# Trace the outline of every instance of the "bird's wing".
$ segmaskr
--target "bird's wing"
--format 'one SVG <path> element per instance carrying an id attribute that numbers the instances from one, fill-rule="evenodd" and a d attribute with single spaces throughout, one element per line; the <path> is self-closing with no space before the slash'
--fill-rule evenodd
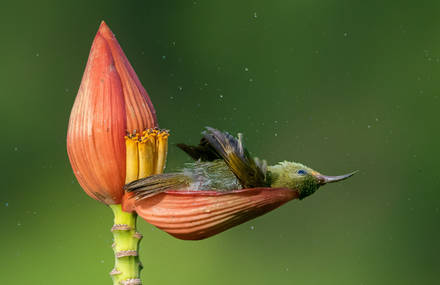
<path id="1" fill-rule="evenodd" d="M 268 186 L 266 180 L 266 176 L 265 161 L 261 162 L 258 160 L 257 162 L 251 157 L 249 153 L 243 145 L 242 139 L 242 135 L 238 133 L 238 139 L 226 132 L 222 132 L 213 128 L 207 127 L 204 133 L 204 138 L 209 145 L 225 162 L 238 179 L 243 188 L 251 188 Z"/>
<path id="2" fill-rule="evenodd" d="M 134 181 L 125 185 L 124 189 L 129 192 L 134 192 L 136 196 L 136 199 L 142 199 L 156 195 L 167 190 L 175 190 L 184 188 L 190 185 L 192 181 L 191 178 L 181 173 L 168 173 L 164 174 L 158 174 Z"/>

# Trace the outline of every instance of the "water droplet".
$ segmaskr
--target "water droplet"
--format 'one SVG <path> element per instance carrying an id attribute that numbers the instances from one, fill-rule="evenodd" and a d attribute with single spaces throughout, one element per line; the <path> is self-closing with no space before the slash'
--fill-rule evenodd
<path id="1" fill-rule="evenodd" d="M 36 57 L 39 57 L 39 53 L 36 53 Z"/>
<path id="2" fill-rule="evenodd" d="M 173 100 L 174 98 L 174 96 L 170 96 L 170 99 Z"/>
<path id="3" fill-rule="evenodd" d="M 246 67 L 245 66 L 244 71 L 248 72 L 250 70 Z"/>
<path id="4" fill-rule="evenodd" d="M 367 128 L 371 128 L 371 125 L 368 125 Z"/>
<path id="5" fill-rule="evenodd" d="M 346 37 L 348 36 L 348 33 L 346 32 L 344 32 L 343 36 Z"/>
<path id="6" fill-rule="evenodd" d="M 221 94 L 218 96 L 222 99 L 223 98 L 223 94 Z"/>
<path id="7" fill-rule="evenodd" d="M 250 229 L 253 230 L 256 228 L 253 226 L 251 226 Z"/>
<path id="8" fill-rule="evenodd" d="M 182 86 L 178 86 L 178 90 L 181 91 L 183 91 L 183 87 Z"/>
<path id="9" fill-rule="evenodd" d="M 253 78 L 249 78 L 249 82 L 253 82 Z"/>
<path id="10" fill-rule="evenodd" d="M 273 135 L 276 137 L 279 135 L 276 133 Z"/>
<path id="11" fill-rule="evenodd" d="M 256 18 L 254 19 L 258 18 L 257 12 L 254 12 L 253 14 L 253 18 Z"/>
<path id="12" fill-rule="evenodd" d="M 162 59 L 165 60 L 166 58 L 165 54 L 164 56 L 163 54 Z"/>
<path id="13" fill-rule="evenodd" d="M 18 146 L 14 147 L 14 151 L 18 151 L 18 147 L 16 147 Z"/>
<path id="14" fill-rule="evenodd" d="M 9 205 L 9 203 L 7 201 L 5 204 L 5 207 L 8 207 Z"/>

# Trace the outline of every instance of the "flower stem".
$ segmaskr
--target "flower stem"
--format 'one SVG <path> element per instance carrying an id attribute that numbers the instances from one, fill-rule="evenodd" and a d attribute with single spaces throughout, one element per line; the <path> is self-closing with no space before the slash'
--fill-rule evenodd
<path id="1" fill-rule="evenodd" d="M 109 273 L 112 277 L 114 285 L 130 285 L 141 284 L 140 276 L 141 264 L 139 260 L 138 253 L 139 242 L 142 237 L 140 233 L 136 232 L 136 222 L 137 214 L 125 212 L 121 209 L 121 204 L 116 205 L 109 205 L 114 214 L 114 224 L 111 230 L 114 238 L 114 242 L 112 246 L 115 254 L 115 268 Z"/>

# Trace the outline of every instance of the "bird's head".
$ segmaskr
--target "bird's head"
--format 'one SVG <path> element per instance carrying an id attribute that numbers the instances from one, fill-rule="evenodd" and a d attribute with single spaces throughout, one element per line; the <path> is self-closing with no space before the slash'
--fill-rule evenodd
<path id="1" fill-rule="evenodd" d="M 270 173 L 271 187 L 278 188 L 286 187 L 298 191 L 300 196 L 299 198 L 302 199 L 312 194 L 320 187 L 326 184 L 343 180 L 348 178 L 355 174 L 357 171 L 348 174 L 337 176 L 326 176 L 300 163 L 284 161 L 273 166 L 269 166 L 268 169 Z"/>

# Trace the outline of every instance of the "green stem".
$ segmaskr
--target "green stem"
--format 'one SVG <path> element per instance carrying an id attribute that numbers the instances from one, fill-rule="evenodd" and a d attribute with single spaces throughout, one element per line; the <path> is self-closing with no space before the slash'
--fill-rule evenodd
<path id="1" fill-rule="evenodd" d="M 109 205 L 114 214 L 114 224 L 112 228 L 113 238 L 114 236 L 114 242 L 112 246 L 115 254 L 115 266 L 110 274 L 112 277 L 114 285 L 130 285 L 141 284 L 140 275 L 141 266 L 138 255 L 138 248 L 139 242 L 142 237 L 142 235 L 136 232 L 136 222 L 137 214 L 125 212 L 121 209 L 121 205 Z"/>

